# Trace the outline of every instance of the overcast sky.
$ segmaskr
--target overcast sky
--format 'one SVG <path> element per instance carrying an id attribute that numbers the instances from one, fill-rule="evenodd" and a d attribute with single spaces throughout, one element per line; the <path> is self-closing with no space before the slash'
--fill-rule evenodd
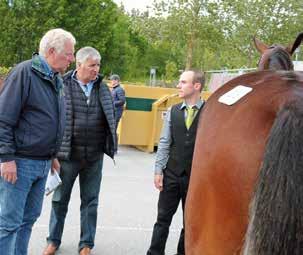
<path id="1" fill-rule="evenodd" d="M 146 6 L 152 6 L 152 4 L 153 0 L 112 0 L 120 6 L 121 1 L 125 7 L 126 10 L 129 11 L 134 8 L 142 10 L 145 10 L 146 8 Z"/>

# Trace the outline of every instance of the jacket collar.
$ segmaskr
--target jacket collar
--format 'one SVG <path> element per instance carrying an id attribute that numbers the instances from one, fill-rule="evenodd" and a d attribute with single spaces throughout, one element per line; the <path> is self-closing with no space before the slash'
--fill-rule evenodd
<path id="1" fill-rule="evenodd" d="M 75 79 L 76 70 L 72 70 L 68 71 L 68 72 L 64 74 L 63 79 L 66 80 L 72 80 L 77 81 L 76 77 Z M 101 74 L 99 74 L 97 78 L 94 82 L 94 83 L 101 84 L 103 83 L 101 83 L 102 81 L 104 76 Z"/>
<path id="2" fill-rule="evenodd" d="M 38 53 L 34 53 L 32 57 L 32 68 L 44 75 L 51 79 L 53 79 L 56 74 L 57 76 L 58 72 L 54 73 L 44 57 L 40 56 Z"/>
<path id="3" fill-rule="evenodd" d="M 40 74 L 43 78 L 51 81 L 55 86 L 56 91 L 61 93 L 63 90 L 63 82 L 61 77 L 58 72 L 53 72 L 53 71 L 47 62 L 44 57 L 40 56 L 38 53 L 34 53 L 32 57 L 32 69 L 33 69 Z"/>

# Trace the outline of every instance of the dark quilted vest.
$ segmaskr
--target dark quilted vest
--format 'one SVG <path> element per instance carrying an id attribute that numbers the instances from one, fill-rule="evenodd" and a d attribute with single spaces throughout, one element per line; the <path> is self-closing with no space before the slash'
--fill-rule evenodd
<path id="1" fill-rule="evenodd" d="M 182 104 L 177 104 L 172 107 L 171 112 L 171 122 L 172 142 L 170 150 L 169 159 L 167 165 L 166 171 L 169 171 L 176 175 L 180 176 L 185 173 L 190 177 L 190 173 L 192 164 L 193 153 L 195 144 L 195 140 L 198 123 L 199 117 L 202 107 L 200 109 L 196 115 L 194 120 L 189 130 L 188 131 L 185 125 L 184 110 L 181 110 L 180 108 Z"/>
<path id="2" fill-rule="evenodd" d="M 87 98 L 79 85 L 74 83 L 71 89 L 73 101 L 74 115 L 74 125 L 71 143 L 71 149 L 72 147 L 71 156 L 72 159 L 85 159 L 89 161 L 93 161 L 99 159 L 101 154 L 103 151 L 103 146 L 105 142 L 106 131 L 104 130 L 108 129 L 107 122 L 101 105 L 99 101 L 99 91 L 98 86 L 94 85 L 89 98 L 89 104 L 87 104 Z"/>

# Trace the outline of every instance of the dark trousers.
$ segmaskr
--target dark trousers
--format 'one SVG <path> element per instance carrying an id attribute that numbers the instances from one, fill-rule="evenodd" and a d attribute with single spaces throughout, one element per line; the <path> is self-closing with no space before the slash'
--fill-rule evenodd
<path id="1" fill-rule="evenodd" d="M 85 247 L 93 248 L 96 230 L 98 201 L 101 181 L 102 177 L 102 169 L 103 157 L 99 160 L 91 162 L 83 160 L 60 161 L 61 167 L 60 176 L 62 180 L 62 184 L 54 193 L 52 201 L 52 206 L 49 227 L 49 236 L 47 239 L 48 243 L 51 243 L 58 247 L 60 246 L 62 237 L 65 219 L 68 210 L 68 206 L 73 186 L 77 176 L 79 175 L 80 194 L 81 202 L 80 210 L 81 214 L 81 232 L 79 244 L 79 250 Z"/>
<path id="2" fill-rule="evenodd" d="M 117 130 L 119 123 L 119 122 L 121 118 L 121 116 L 116 116 L 115 121 L 116 125 L 115 126 L 115 138 L 116 140 L 114 150 L 116 154 L 118 150 L 118 137 Z"/>
<path id="3" fill-rule="evenodd" d="M 180 200 L 182 201 L 183 221 L 183 227 L 180 234 L 177 250 L 177 254 L 185 254 L 184 247 L 184 209 L 185 203 L 188 187 L 189 182 L 189 178 L 187 175 L 177 176 L 167 169 L 164 171 L 163 188 L 159 195 L 158 206 L 158 211 L 157 220 L 154 226 L 153 231 L 150 248 L 148 248 L 147 255 L 165 255 L 165 248 L 170 226 L 174 215 L 178 207 Z"/>

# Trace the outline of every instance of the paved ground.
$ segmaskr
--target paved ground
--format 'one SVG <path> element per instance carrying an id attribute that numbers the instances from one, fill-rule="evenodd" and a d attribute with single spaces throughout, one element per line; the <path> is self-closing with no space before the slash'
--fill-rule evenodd
<path id="1" fill-rule="evenodd" d="M 120 151 L 116 158 L 116 165 L 114 165 L 112 160 L 106 157 L 104 162 L 102 183 L 100 197 L 100 202 L 98 214 L 98 222 L 95 246 L 93 250 L 93 255 L 144 255 L 149 245 L 153 225 L 156 218 L 156 209 L 158 194 L 153 185 L 153 167 L 155 154 L 150 154 L 139 151 L 131 147 L 120 147 Z M 79 210 L 80 204 L 78 182 L 76 182 L 69 207 L 69 212 L 67 216 L 63 238 L 61 247 L 57 254 L 60 255 L 76 255 L 78 242 L 80 233 L 79 222 L 80 215 Z M 45 246 L 45 239 L 48 233 L 48 225 L 51 202 L 51 197 L 45 197 L 43 210 L 41 216 L 35 225 L 33 231 L 29 249 L 29 255 L 41 255 L 42 251 Z M 176 248 L 182 220 L 180 207 L 174 218 L 171 228 L 166 250 L 166 254 L 171 255 L 176 253 Z"/>

